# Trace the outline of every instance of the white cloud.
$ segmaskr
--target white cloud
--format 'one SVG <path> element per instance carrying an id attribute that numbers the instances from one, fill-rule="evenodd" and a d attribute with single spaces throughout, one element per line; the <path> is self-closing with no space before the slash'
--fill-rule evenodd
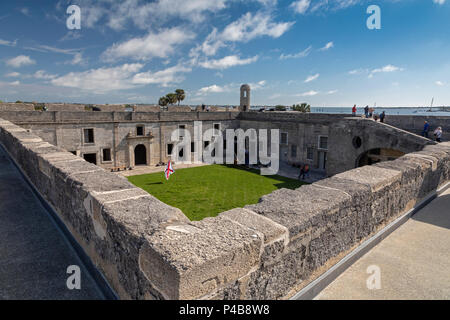
<path id="1" fill-rule="evenodd" d="M 229 88 L 219 86 L 214 84 L 210 86 L 204 87 L 198 90 L 197 95 L 203 95 L 211 93 L 221 93 L 229 90 L 227 89 Z"/>
<path id="2" fill-rule="evenodd" d="M 13 41 L 11 41 L 0 39 L 0 45 L 6 46 L 15 47 L 17 43 L 17 40 Z"/>
<path id="3" fill-rule="evenodd" d="M 13 67 L 18 68 L 23 66 L 35 64 L 36 62 L 33 60 L 28 56 L 22 55 L 20 55 L 16 57 L 8 60 L 6 62 L 7 65 Z"/>
<path id="4" fill-rule="evenodd" d="M 299 58 L 303 58 L 307 57 L 310 53 L 312 49 L 312 46 L 309 46 L 309 47 L 302 51 L 298 53 L 294 54 L 281 54 L 280 56 L 280 60 L 293 59 Z"/>
<path id="5" fill-rule="evenodd" d="M 446 0 L 433 0 L 434 3 L 441 5 L 445 4 Z"/>
<path id="6" fill-rule="evenodd" d="M 92 69 L 84 72 L 72 72 L 68 74 L 51 80 L 51 83 L 57 86 L 76 88 L 99 93 L 104 93 L 116 90 L 128 89 L 134 87 L 133 80 L 134 74 L 141 70 L 143 66 L 142 64 L 125 64 L 120 66 L 109 68 Z"/>
<path id="7" fill-rule="evenodd" d="M 86 62 L 83 58 L 83 54 L 81 53 L 76 53 L 71 61 L 67 61 L 66 64 L 77 65 L 82 65 L 86 64 Z"/>
<path id="8" fill-rule="evenodd" d="M 191 69 L 179 65 L 172 67 L 160 71 L 154 72 L 149 72 L 151 71 L 135 74 L 132 80 L 132 84 L 158 84 L 164 86 L 168 86 L 168 85 L 182 82 L 184 79 L 184 77 L 180 75 L 191 71 Z"/>
<path id="9" fill-rule="evenodd" d="M 319 92 L 312 90 L 301 94 L 294 95 L 296 96 L 303 97 L 305 97 L 314 96 L 318 94 L 319 94 Z"/>
<path id="10" fill-rule="evenodd" d="M 256 62 L 258 60 L 259 56 L 255 56 L 251 58 L 245 59 L 241 59 L 239 56 L 233 55 L 229 56 L 227 56 L 221 59 L 213 60 L 206 60 L 199 63 L 200 66 L 207 69 L 217 69 L 221 70 L 236 66 L 249 64 L 252 63 Z"/>
<path id="11" fill-rule="evenodd" d="M 198 23 L 204 20 L 207 13 L 215 13 L 226 8 L 226 3 L 232 0 L 157 0 L 152 2 L 141 0 L 124 0 L 120 1 L 104 0 L 99 0 L 95 1 L 89 0 L 78 0 L 77 3 L 82 9 L 82 14 L 83 24 L 88 28 L 94 28 L 101 24 L 102 27 L 105 26 L 117 31 L 125 29 L 130 23 L 143 30 L 147 30 L 151 27 L 160 26 L 165 22 L 174 18 L 180 20 Z M 66 9 L 62 4 L 60 10 Z"/>
<path id="12" fill-rule="evenodd" d="M 368 70 L 366 69 L 354 69 L 356 70 L 352 70 L 348 72 L 351 75 L 357 75 L 365 73 L 368 73 Z"/>
<path id="13" fill-rule="evenodd" d="M 42 79 L 49 80 L 57 78 L 57 75 L 54 75 L 46 73 L 44 70 L 38 70 L 33 76 L 37 79 Z"/>
<path id="14" fill-rule="evenodd" d="M 226 43 L 231 42 L 243 42 L 245 43 L 257 38 L 265 36 L 273 38 L 279 38 L 293 26 L 295 22 L 274 22 L 270 13 L 262 12 L 258 12 L 255 14 L 248 12 L 235 21 L 227 25 L 220 34 L 216 28 L 208 35 L 202 45 L 200 45 L 191 52 L 191 56 L 193 56 L 199 51 L 206 55 L 215 55 L 220 48 L 226 46 Z"/>
<path id="15" fill-rule="evenodd" d="M 320 74 L 318 72 L 317 74 L 307 77 L 305 81 L 303 82 L 307 83 L 311 82 L 319 78 Z"/>
<path id="16" fill-rule="evenodd" d="M 329 95 L 330 95 L 334 94 L 338 92 L 338 90 L 331 90 L 326 93 Z"/>
<path id="17" fill-rule="evenodd" d="M 306 13 L 306 12 L 310 6 L 310 0 L 297 0 L 299 1 L 295 1 L 289 6 L 297 13 L 302 14 Z"/>
<path id="18" fill-rule="evenodd" d="M 15 82 L 11 82 L 8 84 L 15 86 L 16 86 L 20 85 L 20 81 L 13 81 Z"/>
<path id="19" fill-rule="evenodd" d="M 17 72 L 12 72 L 5 75 L 7 77 L 19 77 L 21 74 Z"/>
<path id="20" fill-rule="evenodd" d="M 268 14 L 259 12 L 254 15 L 252 13 L 248 12 L 238 20 L 230 24 L 223 30 L 221 38 L 226 41 L 236 41 L 247 42 L 261 36 L 269 36 L 273 38 L 278 38 L 291 28 L 295 22 L 287 22 L 277 23 L 272 21 L 272 17 Z"/>
<path id="21" fill-rule="evenodd" d="M 326 51 L 334 47 L 334 43 L 332 42 L 328 42 L 325 46 L 320 49 L 320 51 Z"/>
<path id="22" fill-rule="evenodd" d="M 392 65 L 387 65 L 381 68 L 374 69 L 370 72 L 369 77 L 369 78 L 373 78 L 374 74 L 379 73 L 390 73 L 398 71 L 402 71 L 405 69 Z"/>
<path id="23" fill-rule="evenodd" d="M 441 81 L 436 81 L 435 84 L 439 86 L 445 86 L 445 84 Z"/>
<path id="24" fill-rule="evenodd" d="M 106 60 L 111 61 L 122 58 L 131 58 L 137 60 L 149 60 L 156 57 L 159 58 L 166 58 L 174 52 L 176 46 L 193 39 L 195 36 L 191 33 L 180 28 L 172 28 L 170 29 L 165 29 L 158 33 L 153 33 L 151 32 L 144 37 L 140 38 L 135 38 L 119 44 L 115 44 L 104 52 L 103 56 Z"/>
<path id="25" fill-rule="evenodd" d="M 250 88 L 254 91 L 254 90 L 258 90 L 262 89 L 266 86 L 267 82 L 266 80 L 261 80 L 263 81 L 260 81 L 256 83 L 249 83 Z"/>
<path id="26" fill-rule="evenodd" d="M 20 11 L 23 15 L 30 16 L 31 16 L 31 14 L 29 8 L 25 7 L 23 8 L 21 8 Z"/>
<path id="27" fill-rule="evenodd" d="M 202 88 L 197 91 L 197 96 L 203 96 L 212 93 L 234 92 L 238 92 L 240 85 L 240 84 L 235 83 L 232 83 L 221 86 L 215 84 L 210 86 L 207 86 Z M 255 83 L 249 83 L 250 88 L 251 86 L 252 91 L 259 90 L 263 89 L 266 86 L 267 82 L 266 80 L 262 80 Z"/>

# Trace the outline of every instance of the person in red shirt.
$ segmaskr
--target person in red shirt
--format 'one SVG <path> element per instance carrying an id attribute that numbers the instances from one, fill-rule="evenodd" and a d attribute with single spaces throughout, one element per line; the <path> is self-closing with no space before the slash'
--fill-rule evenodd
<path id="1" fill-rule="evenodd" d="M 357 109 L 355 104 L 352 109 L 352 115 L 355 116 L 356 116 Z"/>

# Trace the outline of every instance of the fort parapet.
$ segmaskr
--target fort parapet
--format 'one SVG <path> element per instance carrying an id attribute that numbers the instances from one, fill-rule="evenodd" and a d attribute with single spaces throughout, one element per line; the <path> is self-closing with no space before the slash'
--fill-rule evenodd
<path id="1" fill-rule="evenodd" d="M 421 151 L 409 153 L 395 160 L 350 170 L 313 184 L 294 190 L 281 189 L 263 197 L 258 204 L 232 210 L 198 222 L 189 222 L 180 210 L 169 206 L 130 184 L 126 179 L 109 172 L 43 140 L 26 129 L 0 118 L 0 142 L 42 196 L 54 209 L 75 238 L 122 299 L 277 299 L 288 298 L 311 281 L 319 274 L 381 228 L 412 208 L 450 180 L 450 142 L 434 145 L 421 144 Z M 45 113 L 49 119 L 56 114 Z M 384 127 L 375 127 L 382 132 Z"/>

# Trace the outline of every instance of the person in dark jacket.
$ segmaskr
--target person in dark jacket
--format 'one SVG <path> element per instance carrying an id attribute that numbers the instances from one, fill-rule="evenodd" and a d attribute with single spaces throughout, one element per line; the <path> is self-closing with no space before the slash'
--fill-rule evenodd
<path id="1" fill-rule="evenodd" d="M 423 130 L 422 135 L 422 136 L 427 138 L 429 137 L 428 134 L 430 127 L 429 123 L 426 121 L 425 121 Z"/>

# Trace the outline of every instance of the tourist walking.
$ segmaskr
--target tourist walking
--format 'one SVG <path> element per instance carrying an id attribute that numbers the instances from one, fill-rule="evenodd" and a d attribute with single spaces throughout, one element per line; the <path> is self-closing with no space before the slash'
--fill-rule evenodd
<path id="1" fill-rule="evenodd" d="M 379 118 L 379 116 L 378 112 L 373 112 L 373 119 L 377 122 Z"/>
<path id="2" fill-rule="evenodd" d="M 364 109 L 365 117 L 368 118 L 369 118 L 369 108 L 367 105 Z"/>
<path id="3" fill-rule="evenodd" d="M 380 122 L 383 123 L 384 123 L 385 117 L 385 111 L 383 111 L 380 115 Z"/>
<path id="4" fill-rule="evenodd" d="M 434 135 L 437 142 L 439 143 L 441 142 L 442 134 L 442 129 L 443 128 L 439 127 L 434 131 Z"/>
<path id="5" fill-rule="evenodd" d="M 299 180 L 302 180 L 306 178 L 307 177 L 309 177 L 309 170 L 310 172 L 309 166 L 310 165 L 306 164 L 301 168 L 300 173 Z"/>
<path id="6" fill-rule="evenodd" d="M 352 116 L 355 117 L 356 116 L 357 108 L 355 104 L 352 109 Z"/>
<path id="7" fill-rule="evenodd" d="M 428 122 L 429 121 L 425 121 L 424 126 L 422 133 L 422 136 L 427 138 L 429 137 L 428 134 L 430 126 Z"/>
<path id="8" fill-rule="evenodd" d="M 300 165 L 300 172 L 298 178 L 298 180 L 301 180 L 302 178 L 303 175 L 304 177 L 304 165 Z"/>

